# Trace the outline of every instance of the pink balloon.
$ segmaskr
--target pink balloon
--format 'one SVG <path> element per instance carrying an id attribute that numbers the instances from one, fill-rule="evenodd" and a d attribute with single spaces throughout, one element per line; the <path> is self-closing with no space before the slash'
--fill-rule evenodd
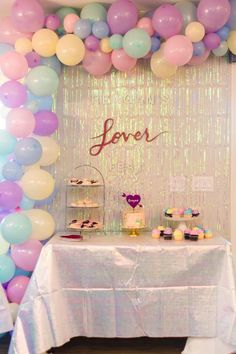
<path id="1" fill-rule="evenodd" d="M 151 36 L 154 34 L 154 29 L 152 24 L 152 20 L 151 19 L 147 17 L 144 17 L 140 19 L 137 24 L 137 27 L 144 30 Z"/>
<path id="2" fill-rule="evenodd" d="M 11 251 L 11 256 L 17 266 L 18 267 L 26 271 L 33 271 L 35 267 L 40 254 L 42 248 L 42 244 L 37 240 L 31 239 L 21 244 L 13 245 L 12 244 Z"/>
<path id="3" fill-rule="evenodd" d="M 118 0 L 113 3 L 110 7 L 107 14 L 107 21 L 113 34 L 124 34 L 130 30 L 130 29 L 134 28 L 138 20 L 138 11 L 136 6 L 132 1 L 128 0 Z"/>
<path id="4" fill-rule="evenodd" d="M 193 54 L 193 47 L 192 43 L 189 38 L 183 35 L 177 35 L 172 37 L 167 40 L 164 46 L 164 56 L 167 62 L 168 62 L 173 65 L 181 66 L 184 65 L 189 62 Z"/>
<path id="5" fill-rule="evenodd" d="M 43 27 L 44 23 L 44 18 L 45 18 L 43 9 L 41 5 L 35 0 L 16 0 L 13 5 L 11 9 L 11 18 L 15 28 L 20 31 L 26 31 L 35 32 Z"/>
<path id="6" fill-rule="evenodd" d="M 122 49 L 117 49 L 112 52 L 111 58 L 113 66 L 118 70 L 123 72 L 128 71 L 135 67 L 136 64 L 138 59 L 132 58 L 126 54 L 126 52 Z"/>
<path id="7" fill-rule="evenodd" d="M 84 59 L 83 60 L 83 66 L 86 71 L 95 76 L 100 76 L 110 71 L 112 65 L 111 60 L 111 55 L 106 53 L 101 52 L 100 50 L 94 51 L 90 51 L 86 50 Z"/>
<path id="8" fill-rule="evenodd" d="M 61 24 L 61 20 L 60 20 L 59 16 L 58 16 L 55 14 L 51 14 L 47 16 L 45 20 L 45 27 L 54 31 L 58 29 L 59 28 Z"/>
<path id="9" fill-rule="evenodd" d="M 74 13 L 71 13 L 67 15 L 64 18 L 64 28 L 67 33 L 73 33 L 74 31 L 74 27 L 75 23 L 79 20 L 79 16 L 78 15 Z"/>
<path id="10" fill-rule="evenodd" d="M 10 108 L 14 108 L 18 107 L 22 105 L 26 102 L 27 98 L 27 94 L 26 87 L 22 84 L 19 82 L 15 80 L 11 80 L 6 82 L 0 86 L 0 99 L 2 103 L 6 106 Z"/>
<path id="11" fill-rule="evenodd" d="M 197 10 L 197 15 L 198 21 L 202 23 L 204 26 L 206 30 L 206 32 L 214 32 L 216 31 L 225 25 L 228 20 L 230 16 L 230 11 L 231 9 L 230 4 L 228 0 L 200 0 Z"/>
<path id="12" fill-rule="evenodd" d="M 22 276 L 15 276 L 9 283 L 7 289 L 7 296 L 10 302 L 14 302 L 15 303 L 20 304 L 27 288 L 30 279 L 28 278 L 30 277 Z"/>
<path id="13" fill-rule="evenodd" d="M 186 64 L 194 66 L 195 65 L 199 65 L 206 61 L 206 60 L 209 56 L 210 54 L 210 50 L 206 50 L 204 54 L 200 56 L 196 56 L 192 57 L 190 61 Z"/>
<path id="14" fill-rule="evenodd" d="M 32 112 L 24 108 L 15 108 L 10 111 L 7 116 L 6 121 L 6 129 L 9 133 L 18 138 L 23 138 L 29 136 L 33 131 L 35 127 L 35 118 Z"/>
<path id="15" fill-rule="evenodd" d="M 167 39 L 179 33 L 180 33 L 182 27 L 183 21 L 183 17 L 180 11 L 174 6 L 169 4 L 165 4 L 163 5 L 162 5 L 154 12 L 152 20 L 153 27 L 156 32 L 162 37 L 166 38 Z"/>
<path id="16" fill-rule="evenodd" d="M 92 35 L 91 35 L 87 37 L 84 42 L 85 46 L 88 50 L 95 51 L 98 49 L 99 49 L 99 45 L 100 43 L 99 39 Z"/>
<path id="17" fill-rule="evenodd" d="M 4 75 L 10 79 L 15 80 L 21 79 L 27 74 L 28 70 L 28 63 L 24 55 L 14 51 L 10 51 L 12 52 L 8 52 L 2 57 L 2 61 L 0 63 L 0 67 Z"/>
<path id="18" fill-rule="evenodd" d="M 17 39 L 24 37 L 31 39 L 33 34 L 28 32 L 29 31 L 23 33 L 16 30 L 13 25 L 11 18 L 8 16 L 0 20 L 0 42 L 12 44 L 14 45 Z"/>

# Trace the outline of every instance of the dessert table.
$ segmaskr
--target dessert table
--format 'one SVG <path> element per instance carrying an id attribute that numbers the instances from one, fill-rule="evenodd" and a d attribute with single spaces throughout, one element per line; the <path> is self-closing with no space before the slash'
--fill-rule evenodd
<path id="1" fill-rule="evenodd" d="M 56 235 L 45 245 L 43 249 L 20 308 L 9 352 L 11 354 L 39 354 L 53 347 L 61 346 L 75 336 L 98 337 L 124 337 L 128 338 L 145 336 L 152 337 L 189 337 L 184 354 L 199 354 L 207 351 L 193 351 L 206 341 L 212 348 L 218 346 L 215 341 L 220 341 L 225 350 L 220 352 L 209 350 L 206 354 L 227 354 L 236 348 L 236 308 L 235 285 L 230 244 L 222 238 L 198 241 L 168 241 L 152 239 L 148 233 L 133 239 L 123 234 L 92 235 L 81 242 L 75 242 L 64 240 Z"/>
<path id="2" fill-rule="evenodd" d="M 12 330 L 13 326 L 12 317 L 10 311 L 10 310 L 6 296 L 2 287 L 0 283 L 0 334 L 7 332 Z"/>

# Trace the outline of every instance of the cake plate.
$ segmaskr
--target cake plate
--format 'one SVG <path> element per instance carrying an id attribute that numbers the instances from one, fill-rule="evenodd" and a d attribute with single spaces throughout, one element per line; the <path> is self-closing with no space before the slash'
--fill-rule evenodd
<path id="1" fill-rule="evenodd" d="M 142 226 L 144 227 L 137 227 L 135 228 L 131 227 L 133 228 L 126 227 L 122 227 L 122 230 L 127 231 L 128 231 L 128 235 L 131 237 L 135 237 L 139 236 L 140 232 L 140 230 L 145 230 L 146 228 L 146 226 Z"/>
<path id="2" fill-rule="evenodd" d="M 196 220 L 198 220 L 199 216 L 195 217 L 187 218 L 181 217 L 183 218 L 177 218 L 164 216 L 163 218 L 166 220 L 167 220 L 174 223 L 174 222 L 179 223 L 177 227 L 175 228 L 179 229 L 184 232 L 184 230 L 188 228 L 188 226 L 186 225 L 188 225 L 192 222 Z"/>

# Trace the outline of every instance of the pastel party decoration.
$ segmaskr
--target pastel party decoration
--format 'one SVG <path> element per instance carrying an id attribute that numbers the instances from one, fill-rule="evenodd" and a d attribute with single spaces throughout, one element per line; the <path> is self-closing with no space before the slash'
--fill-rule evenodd
<path id="1" fill-rule="evenodd" d="M 61 38 L 60 38 L 57 44 L 56 52 L 57 56 L 62 63 L 69 66 L 73 66 L 79 64 L 82 60 L 84 56 L 85 53 L 85 49 L 84 44 L 81 39 L 76 36 L 72 34 L 68 34 Z"/>
<path id="2" fill-rule="evenodd" d="M 56 52 L 56 49 L 57 43 L 59 39 L 57 35 L 54 31 L 49 29 L 44 28 L 39 30 L 33 35 L 32 40 L 32 46 L 35 51 L 41 56 L 45 57 L 49 57 L 53 56 Z"/>
<path id="3" fill-rule="evenodd" d="M 179 33 L 180 33 L 183 23 L 183 18 L 181 13 L 178 9 L 178 8 L 172 5 L 168 4 L 164 4 L 157 8 L 153 15 L 152 22 L 154 30 L 161 36 L 167 39 Z"/>
<path id="4" fill-rule="evenodd" d="M 11 301 L 13 303 L 20 304 L 27 288 L 30 279 L 28 278 L 30 277 L 22 276 L 17 276 L 9 282 L 7 289 L 7 296 L 10 302 Z"/>
<path id="5" fill-rule="evenodd" d="M 0 87 L 0 99 L 1 101 L 5 106 L 10 108 L 14 108 L 18 107 L 22 105 L 26 102 L 27 96 L 26 87 L 22 84 L 19 82 L 15 80 L 10 80 L 3 83 Z"/>
<path id="6" fill-rule="evenodd" d="M 192 22 L 188 24 L 185 30 L 185 35 L 193 42 L 198 42 L 202 40 L 205 34 L 205 29 L 203 25 L 201 23 L 197 22 Z"/>
<path id="7" fill-rule="evenodd" d="M 0 155 L 7 155 L 13 152 L 15 148 L 17 142 L 16 138 L 11 135 L 11 134 L 4 130 L 0 130 Z"/>
<path id="8" fill-rule="evenodd" d="M 56 72 L 58 76 L 61 74 L 62 66 L 61 62 L 58 59 L 56 55 L 48 57 L 42 57 L 40 63 L 42 65 L 48 66 L 48 67 L 52 69 Z"/>
<path id="9" fill-rule="evenodd" d="M 152 55 L 151 60 L 151 69 L 154 75 L 158 78 L 164 79 L 168 78 L 172 76 L 176 73 L 177 69 L 177 65 L 173 65 L 167 62 L 164 55 L 164 46 L 162 46 L 159 50 Z"/>
<path id="10" fill-rule="evenodd" d="M 100 42 L 100 50 L 105 53 L 110 53 L 112 52 L 112 48 L 110 46 L 109 39 L 107 38 L 102 38 Z"/>
<path id="11" fill-rule="evenodd" d="M 116 34 L 112 35 L 109 39 L 110 47 L 113 49 L 121 49 L 122 47 L 122 43 L 123 39 L 122 35 L 118 34 Z"/>
<path id="12" fill-rule="evenodd" d="M 104 53 L 99 50 L 95 51 L 90 51 L 86 50 L 85 55 L 83 61 L 83 66 L 84 68 L 87 72 L 96 76 L 100 76 L 110 71 L 112 65 L 111 58 L 110 54 Z"/>
<path id="13" fill-rule="evenodd" d="M 2 168 L 2 174 L 5 179 L 9 181 L 19 181 L 23 175 L 24 173 L 22 166 L 15 161 L 9 161 L 5 163 Z M 22 197 L 20 202 L 21 203 L 22 201 Z M 17 205 L 18 206 L 21 204 Z"/>
<path id="14" fill-rule="evenodd" d="M 15 43 L 15 50 L 20 53 L 24 55 L 31 52 L 33 49 L 32 45 L 32 41 L 29 39 L 25 37 L 24 37 L 17 39 Z"/>
<path id="15" fill-rule="evenodd" d="M 9 281 L 14 276 L 15 270 L 15 265 L 12 259 L 7 255 L 3 254 L 4 255 L 0 255 L 0 283 L 5 283 Z"/>
<path id="16" fill-rule="evenodd" d="M 18 207 L 21 201 L 23 194 L 22 190 L 20 186 L 14 182 L 10 181 L 4 181 L 0 182 L 0 208 L 4 210 L 14 209 Z"/>
<path id="17" fill-rule="evenodd" d="M 20 53 L 13 51 L 11 51 L 4 54 L 0 63 L 0 67 L 4 75 L 8 78 L 14 80 L 22 79 L 27 73 L 28 71 L 28 64 L 26 58 Z"/>
<path id="18" fill-rule="evenodd" d="M 0 23 L 0 42 L 14 45 L 16 40 L 19 38 L 26 37 L 30 39 L 32 37 L 32 33 L 28 32 L 28 30 L 25 32 L 21 32 L 16 29 L 12 20 L 9 16 L 7 16 L 3 18 Z"/>
<path id="19" fill-rule="evenodd" d="M 228 47 L 227 41 L 221 41 L 220 45 L 215 49 L 212 50 L 213 54 L 218 57 L 224 56 L 227 53 L 229 48 Z"/>
<path id="20" fill-rule="evenodd" d="M 92 30 L 92 24 L 89 19 L 81 19 L 77 21 L 76 22 L 73 30 L 75 35 L 82 39 L 84 39 L 88 37 L 91 34 Z"/>
<path id="21" fill-rule="evenodd" d="M 137 194 L 133 195 L 131 194 L 127 194 L 124 193 L 123 192 L 122 197 L 126 199 L 126 201 L 129 205 L 130 206 L 134 209 L 136 208 L 136 206 L 142 207 L 141 203 L 140 205 L 141 197 L 141 196 Z"/>
<path id="22" fill-rule="evenodd" d="M 113 66 L 118 70 L 124 72 L 128 71 L 135 67 L 137 61 L 138 60 L 127 55 L 125 51 L 122 49 L 117 49 L 112 52 L 111 58 Z"/>
<path id="23" fill-rule="evenodd" d="M 183 34 L 186 27 L 188 24 L 197 20 L 197 10 L 195 4 L 192 2 L 183 0 L 175 4 L 175 7 L 181 12 L 183 20 L 182 29 Z"/>
<path id="24" fill-rule="evenodd" d="M 68 33 L 73 33 L 75 24 L 79 19 L 79 16 L 77 14 L 73 13 L 70 13 L 64 17 L 64 21 L 63 22 L 65 31 Z"/>
<path id="25" fill-rule="evenodd" d="M 203 40 L 204 43 L 207 49 L 211 50 L 215 49 L 220 45 L 221 41 L 220 37 L 215 33 L 207 33 Z"/>
<path id="26" fill-rule="evenodd" d="M 35 200 L 41 200 L 47 198 L 53 192 L 55 184 L 55 182 L 52 176 L 47 171 L 39 169 L 31 169 L 27 171 L 26 171 L 21 180 L 20 183 L 22 187 L 24 194 L 29 198 Z"/>
<path id="27" fill-rule="evenodd" d="M 36 138 L 39 142 L 42 148 L 42 155 L 39 161 L 40 166 L 49 166 L 56 162 L 59 156 L 60 150 L 59 146 L 57 142 L 51 138 L 47 136 L 43 136 L 45 137 L 36 137 Z"/>
<path id="28" fill-rule="evenodd" d="M 228 0 L 200 0 L 197 10 L 197 17 L 199 22 L 201 22 L 204 26 L 206 30 L 206 32 L 214 32 L 218 30 L 223 26 L 224 26 L 229 19 L 230 15 L 230 4 Z"/>
<path id="29" fill-rule="evenodd" d="M 10 245 L 10 243 L 8 242 L 3 238 L 1 232 L 0 235 L 0 255 L 5 254 L 8 252 Z"/>
<path id="30" fill-rule="evenodd" d="M 16 143 L 15 152 L 15 156 L 16 160 L 19 164 L 26 165 L 30 165 L 36 163 L 41 158 L 42 154 L 42 148 L 39 142 L 34 138 L 30 137 L 26 137 L 26 138 L 20 140 Z"/>
<path id="31" fill-rule="evenodd" d="M 6 123 L 6 129 L 9 133 L 18 138 L 22 138 L 26 137 L 32 133 L 35 127 L 35 118 L 32 112 L 31 111 L 24 108 L 14 108 L 7 114 Z"/>
<path id="32" fill-rule="evenodd" d="M 141 58 L 145 56 L 150 51 L 151 47 L 151 39 L 149 35 L 142 29 L 137 28 L 131 30 L 126 33 L 123 39 L 123 48 L 126 53 L 131 57 L 136 58 Z"/>
<path id="33" fill-rule="evenodd" d="M 32 233 L 32 225 L 30 220 L 27 216 L 22 213 L 11 213 L 4 218 L 1 224 L 1 230 L 3 238 L 8 242 L 12 244 L 19 244 L 24 242 L 28 240 L 30 237 Z"/>
<path id="34" fill-rule="evenodd" d="M 137 24 L 137 28 L 138 28 L 142 29 L 146 31 L 148 35 L 152 36 L 154 33 L 154 29 L 152 25 L 152 21 L 151 19 L 147 17 L 144 17 L 140 19 Z"/>
<path id="35" fill-rule="evenodd" d="M 181 35 L 177 35 L 168 39 L 164 46 L 164 54 L 166 61 L 173 65 L 181 66 L 184 65 L 189 62 L 192 56 L 193 52 L 193 47 L 192 43 L 188 37 Z"/>
<path id="36" fill-rule="evenodd" d="M 132 1 L 128 0 L 119 0 L 115 2 L 110 6 L 110 7 L 107 14 L 107 21 L 111 30 L 112 34 L 124 34 L 130 30 L 135 27 L 138 20 L 138 11 L 136 6 Z"/>
<path id="37" fill-rule="evenodd" d="M 28 88 L 34 95 L 39 96 L 47 96 L 51 95 L 56 92 L 59 82 L 58 76 L 54 70 L 46 66 L 41 65 L 34 68 L 27 74 L 25 82 Z"/>
<path id="38" fill-rule="evenodd" d="M 55 222 L 53 218 L 47 211 L 40 209 L 33 209 L 25 212 L 26 214 L 29 218 L 32 224 L 32 228 L 33 228 L 31 239 L 42 240 L 48 239 L 54 233 L 55 229 Z"/>
<path id="39" fill-rule="evenodd" d="M 29 198 L 24 195 L 23 195 L 20 205 L 20 209 L 25 210 L 29 210 L 33 208 L 34 208 L 35 202 L 35 201 Z"/>
<path id="40" fill-rule="evenodd" d="M 46 28 L 54 31 L 58 29 L 60 27 L 61 23 L 60 17 L 58 15 L 54 14 L 52 14 L 48 15 L 45 19 L 45 26 Z"/>
<path id="41" fill-rule="evenodd" d="M 104 6 L 98 3 L 90 3 L 92 4 L 88 4 L 83 7 L 80 14 L 81 19 L 87 19 L 91 21 L 92 23 L 98 21 L 104 21 L 106 20 L 107 12 Z"/>
<path id="42" fill-rule="evenodd" d="M 29 68 L 33 68 L 39 65 L 41 60 L 41 58 L 39 54 L 33 51 L 31 52 L 26 54 L 25 57 L 27 61 Z"/>
<path id="43" fill-rule="evenodd" d="M 95 50 L 99 49 L 99 45 L 100 45 L 99 39 L 92 35 L 91 35 L 86 38 L 84 43 L 85 43 L 86 50 L 87 49 L 91 51 L 97 51 Z"/>
<path id="44" fill-rule="evenodd" d="M 35 114 L 35 124 L 34 133 L 37 135 L 43 136 L 47 136 L 53 134 L 56 130 L 58 127 L 58 118 L 56 114 L 55 113 L 48 110 L 41 110 L 36 113 Z"/>
<path id="45" fill-rule="evenodd" d="M 35 0 L 16 0 L 13 4 L 11 11 L 11 16 L 12 22 L 13 22 L 16 29 L 23 32 L 35 32 L 41 28 L 43 27 L 44 21 L 44 12 L 40 4 Z"/>
<path id="46" fill-rule="evenodd" d="M 229 37 L 227 41 L 229 49 L 233 54 L 236 54 L 236 30 L 234 30 L 230 32 Z"/>
<path id="47" fill-rule="evenodd" d="M 29 271 L 33 271 L 37 262 L 39 256 L 42 248 L 42 244 L 37 240 L 32 239 L 25 242 L 19 245 L 13 245 L 11 248 L 11 256 L 16 266 L 24 270 Z"/>

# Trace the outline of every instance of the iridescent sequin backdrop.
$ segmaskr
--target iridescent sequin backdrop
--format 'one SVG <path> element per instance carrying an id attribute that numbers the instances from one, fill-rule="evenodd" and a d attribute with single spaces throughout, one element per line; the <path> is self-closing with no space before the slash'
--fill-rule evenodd
<path id="1" fill-rule="evenodd" d="M 59 191 L 54 203 L 50 208 L 56 218 L 59 230 L 65 227 L 65 178 L 73 175 L 74 166 L 90 163 L 98 168 L 104 176 L 106 184 L 106 229 L 119 231 L 120 227 L 121 212 L 126 206 L 121 196 L 123 192 L 141 194 L 148 220 L 148 227 L 160 224 L 162 211 L 167 206 L 191 206 L 201 209 L 201 220 L 205 225 L 225 236 L 229 235 L 230 175 L 230 68 L 225 59 L 213 58 L 198 67 L 185 67 L 180 69 L 175 77 L 168 80 L 159 80 L 154 77 L 147 62 L 140 63 L 132 73 L 127 74 L 114 71 L 99 79 L 90 76 L 80 67 L 64 68 L 57 100 L 57 112 L 60 118 L 58 137 L 61 147 L 61 157 L 54 170 Z M 113 132 L 118 131 L 132 132 L 141 131 L 148 127 L 151 136 L 163 131 L 169 131 L 150 144 L 143 139 L 137 142 L 130 138 L 127 143 L 120 141 L 105 147 L 101 154 L 95 157 L 89 155 L 89 147 L 101 140 L 91 138 L 102 133 L 104 121 L 108 118 L 114 118 Z M 192 176 L 214 176 L 214 192 L 192 191 Z M 170 176 L 184 176 L 186 182 L 184 192 L 170 192 Z"/>

